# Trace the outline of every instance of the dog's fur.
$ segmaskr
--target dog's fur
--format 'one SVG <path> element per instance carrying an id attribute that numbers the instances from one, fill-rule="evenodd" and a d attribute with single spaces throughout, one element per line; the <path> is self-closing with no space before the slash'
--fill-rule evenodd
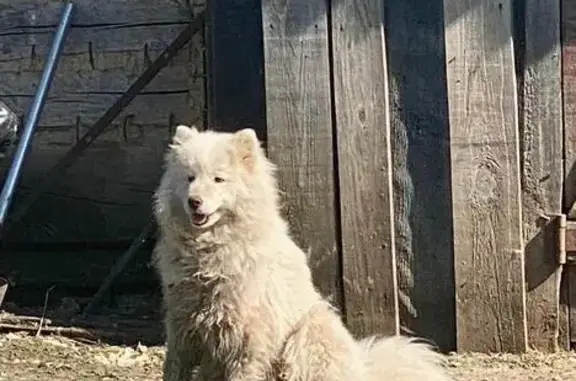
<path id="1" fill-rule="evenodd" d="M 162 280 L 166 312 L 167 352 L 164 368 L 164 381 L 212 380 L 217 381 L 450 381 L 441 365 L 442 357 L 427 346 L 404 337 L 372 338 L 356 341 L 346 329 L 338 315 L 314 288 L 305 253 L 291 240 L 287 225 L 279 210 L 279 200 L 273 165 L 268 161 L 253 130 L 246 128 L 235 133 L 201 132 L 192 127 L 178 126 L 166 157 L 165 172 L 155 196 L 155 211 L 161 234 L 155 252 L 155 263 Z M 195 211 L 188 201 L 191 197 L 202 200 L 202 205 Z M 195 225 L 200 219 L 203 225 Z"/>

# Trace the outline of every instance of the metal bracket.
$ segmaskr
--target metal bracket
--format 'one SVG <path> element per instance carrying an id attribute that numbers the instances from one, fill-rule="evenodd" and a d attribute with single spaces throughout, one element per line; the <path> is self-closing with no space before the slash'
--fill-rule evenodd
<path id="1" fill-rule="evenodd" d="M 559 231 L 560 234 L 564 236 L 564 246 L 565 260 L 565 264 L 570 265 L 576 265 L 576 221 L 572 220 L 567 220 L 564 228 Z M 564 230 L 564 232 L 561 231 Z"/>
<path id="2" fill-rule="evenodd" d="M 556 257 L 558 265 L 576 266 L 576 220 L 572 219 L 567 219 L 570 217 L 565 214 L 558 214 L 550 217 L 555 219 L 556 241 Z"/>

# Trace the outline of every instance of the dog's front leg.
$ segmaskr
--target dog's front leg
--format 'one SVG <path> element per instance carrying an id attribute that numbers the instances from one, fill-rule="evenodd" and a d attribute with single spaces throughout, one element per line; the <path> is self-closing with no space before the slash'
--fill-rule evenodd
<path id="1" fill-rule="evenodd" d="M 251 357 L 250 359 L 246 358 L 239 360 L 232 364 L 225 381 L 271 381 L 275 379 L 272 376 L 272 368 L 269 360 L 265 356 Z"/>
<path id="2" fill-rule="evenodd" d="M 167 321 L 166 325 L 167 343 L 167 350 L 163 370 L 163 381 L 200 381 L 198 369 L 201 359 L 202 354 L 193 336 L 185 333 L 180 330 L 173 324 Z"/>

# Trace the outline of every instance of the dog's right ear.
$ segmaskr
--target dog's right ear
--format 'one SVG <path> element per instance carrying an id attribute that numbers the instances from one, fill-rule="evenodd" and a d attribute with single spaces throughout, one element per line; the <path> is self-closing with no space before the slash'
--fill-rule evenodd
<path id="1" fill-rule="evenodd" d="M 181 145 L 195 137 L 199 133 L 195 126 L 190 126 L 190 127 L 183 125 L 178 125 L 174 134 L 172 142 L 173 145 Z"/>
<path id="2" fill-rule="evenodd" d="M 248 170 L 252 171 L 257 162 L 260 151 L 260 144 L 254 129 L 250 128 L 245 128 L 235 132 L 233 140 L 237 156 Z"/>

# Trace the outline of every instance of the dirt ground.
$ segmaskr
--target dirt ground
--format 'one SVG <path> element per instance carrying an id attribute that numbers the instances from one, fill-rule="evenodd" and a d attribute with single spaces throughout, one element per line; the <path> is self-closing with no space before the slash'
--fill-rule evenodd
<path id="1" fill-rule="evenodd" d="M 19 307 L 16 303 L 6 302 L 0 312 L 0 381 L 137 381 L 160 381 L 164 350 L 161 345 L 164 341 L 158 295 L 128 295 L 117 297 L 113 304 L 100 306 L 98 315 L 83 316 L 79 314 L 80 306 L 86 302 L 81 299 L 53 295 L 54 304 L 46 309 L 42 307 Z M 576 353 L 547 354 L 532 352 L 521 356 L 500 354 L 496 355 L 467 354 L 469 355 L 447 355 L 447 367 L 457 381 L 576 381 Z M 40 325 L 42 329 L 38 335 Z"/>
<path id="2" fill-rule="evenodd" d="M 161 380 L 161 369 L 164 350 L 159 346 L 148 347 L 140 345 L 132 346 L 116 346 L 85 343 L 58 336 L 37 336 L 27 333 L 8 333 L 0 335 L 0 381 L 69 381 L 73 380 L 98 381 L 118 380 L 131 381 L 137 380 L 144 381 Z M 448 368 L 458 381 L 562 381 L 576 380 L 576 354 L 557 354 L 553 355 L 536 353 L 530 353 L 522 356 L 502 355 L 482 355 L 448 356 Z"/>

